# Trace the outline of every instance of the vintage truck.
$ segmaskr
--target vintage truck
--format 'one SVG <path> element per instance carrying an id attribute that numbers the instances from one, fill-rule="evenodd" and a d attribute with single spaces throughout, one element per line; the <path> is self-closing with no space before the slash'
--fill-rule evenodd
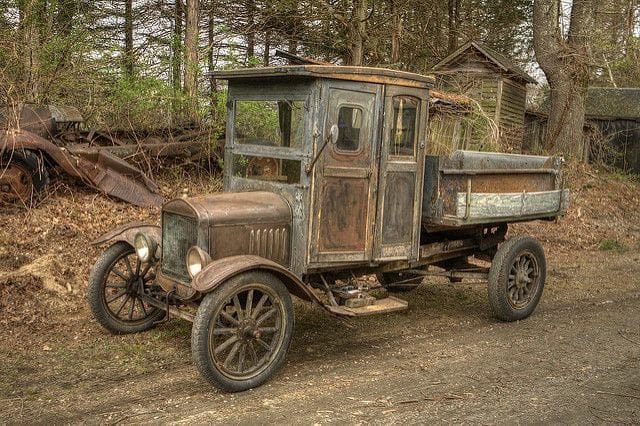
<path id="1" fill-rule="evenodd" d="M 175 315 L 193 322 L 191 346 L 196 367 L 207 380 L 224 391 L 241 391 L 263 384 L 282 365 L 293 334 L 294 314 L 291 296 L 317 304 L 329 315 L 344 318 L 406 310 L 409 303 L 388 293 L 413 289 L 429 274 L 442 274 L 454 282 L 469 278 L 487 280 L 489 305 L 497 318 L 506 321 L 522 320 L 533 312 L 543 292 L 546 269 L 543 247 L 532 237 L 516 236 L 504 241 L 508 223 L 541 219 L 553 219 L 567 211 L 569 192 L 563 186 L 561 158 L 459 151 L 449 156 L 427 156 L 428 100 L 432 77 L 377 68 L 302 65 L 218 72 L 217 77 L 228 80 L 227 123 L 223 193 L 170 200 L 163 205 L 159 224 L 128 224 L 94 241 L 109 246 L 97 261 L 90 275 L 88 299 L 95 319 L 113 333 L 141 332 Z M 472 257 L 489 262 L 478 266 L 467 261 Z M 386 292 L 366 278 L 375 275 Z"/>

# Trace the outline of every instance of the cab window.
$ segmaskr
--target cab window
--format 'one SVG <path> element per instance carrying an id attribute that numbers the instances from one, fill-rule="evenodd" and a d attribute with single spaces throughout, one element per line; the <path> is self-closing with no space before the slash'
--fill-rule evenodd
<path id="1" fill-rule="evenodd" d="M 363 112 L 361 108 L 349 106 L 343 106 L 339 108 L 338 119 L 338 130 L 339 128 L 338 138 L 336 142 L 336 147 L 338 151 L 346 151 L 351 152 L 358 151 L 360 147 L 360 139 L 363 116 Z"/>
<path id="2" fill-rule="evenodd" d="M 417 140 L 417 126 L 419 102 L 418 98 L 406 96 L 398 96 L 393 98 L 393 119 L 391 131 L 391 139 L 389 145 L 389 155 L 394 156 L 414 156 Z"/>

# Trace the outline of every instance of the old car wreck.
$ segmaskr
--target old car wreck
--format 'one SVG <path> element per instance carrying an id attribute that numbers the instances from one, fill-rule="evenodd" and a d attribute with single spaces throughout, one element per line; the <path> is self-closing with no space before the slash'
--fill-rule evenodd
<path id="1" fill-rule="evenodd" d="M 438 273 L 452 280 L 481 279 L 488 281 L 488 303 L 496 317 L 505 321 L 523 320 L 533 312 L 544 290 L 546 267 L 543 249 L 535 239 L 522 235 L 505 240 L 508 223 L 559 217 L 567 210 L 569 192 L 563 186 L 560 158 L 458 151 L 450 156 L 426 156 L 429 89 L 432 77 L 377 68 L 302 65 L 220 72 L 216 76 L 229 81 L 224 180 L 224 193 L 170 200 L 163 205 L 159 226 L 132 223 L 99 238 L 95 243 L 109 246 L 97 261 L 89 278 L 89 301 L 96 320 L 113 333 L 142 332 L 174 316 L 193 321 L 191 346 L 196 367 L 209 382 L 226 391 L 241 391 L 263 384 L 283 363 L 293 332 L 294 316 L 291 295 L 318 305 L 329 315 L 344 318 L 406 310 L 409 304 L 399 297 L 375 293 L 369 279 L 365 285 L 357 278 L 376 274 L 381 285 L 390 292 L 414 289 L 427 274 Z M 466 261 L 470 256 L 490 262 L 490 267 L 475 266 Z"/>
<path id="2" fill-rule="evenodd" d="M 82 129 L 83 119 L 77 108 L 49 105 L 32 105 L 27 104 L 14 108 L 0 106 L 0 204 L 15 204 L 27 207 L 34 207 L 45 195 L 53 172 L 60 172 L 78 180 L 99 191 L 139 206 L 161 206 L 163 199 L 157 185 L 140 170 L 111 152 L 113 146 L 117 147 L 122 143 L 105 133 Z"/>

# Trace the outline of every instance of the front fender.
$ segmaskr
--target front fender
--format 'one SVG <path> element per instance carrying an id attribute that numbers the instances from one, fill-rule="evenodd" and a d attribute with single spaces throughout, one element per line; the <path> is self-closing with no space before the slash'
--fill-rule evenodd
<path id="1" fill-rule="evenodd" d="M 203 293 L 211 292 L 228 279 L 241 273 L 251 270 L 264 270 L 269 272 L 280 278 L 291 294 L 308 301 L 318 303 L 323 306 L 322 302 L 312 291 L 309 287 L 305 284 L 294 274 L 280 265 L 272 261 L 262 257 L 253 255 L 238 255 L 224 258 L 211 262 L 199 273 L 194 278 L 192 282 L 192 287 L 196 290 Z"/>
<path id="2" fill-rule="evenodd" d="M 134 246 L 134 240 L 135 236 L 138 232 L 142 232 L 148 235 L 155 240 L 159 247 L 161 243 L 161 230 L 159 226 L 140 222 L 132 222 L 121 226 L 109 232 L 102 235 L 90 243 L 96 246 L 103 245 L 108 243 L 111 244 L 118 241 L 123 241 L 128 243 L 132 246 Z"/>

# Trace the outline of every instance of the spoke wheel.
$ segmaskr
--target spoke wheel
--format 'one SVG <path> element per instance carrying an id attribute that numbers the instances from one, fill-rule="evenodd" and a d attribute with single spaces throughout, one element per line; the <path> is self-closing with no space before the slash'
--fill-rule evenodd
<path id="1" fill-rule="evenodd" d="M 513 321 L 527 318 L 535 309 L 543 292 L 546 275 L 546 262 L 543 250 L 539 242 L 529 236 L 518 236 L 503 243 L 499 248 L 493 260 L 489 274 L 488 292 L 490 305 L 496 317 L 505 321 Z"/>
<path id="2" fill-rule="evenodd" d="M 285 285 L 273 275 L 262 272 L 248 272 L 232 278 L 205 297 L 197 312 L 192 333 L 192 350 L 196 364 L 204 377 L 221 389 L 232 392 L 245 390 L 260 385 L 270 377 L 282 364 L 291 340 L 294 319 L 291 299 Z"/>
<path id="3" fill-rule="evenodd" d="M 524 307 L 531 301 L 531 297 L 535 294 L 536 286 L 538 285 L 539 267 L 535 256 L 531 253 L 527 251 L 522 253 L 515 258 L 509 272 L 507 290 L 509 296 L 509 300 L 511 304 L 516 310 Z"/>
<path id="4" fill-rule="evenodd" d="M 17 150 L 5 155 L 0 158 L 0 201 L 4 203 L 19 204 L 28 207 L 34 206 L 37 202 L 39 197 L 49 183 L 49 176 L 38 155 L 30 151 L 19 151 Z"/>
<path id="5" fill-rule="evenodd" d="M 117 242 L 106 250 L 97 261 L 90 276 L 88 296 L 93 315 L 99 323 L 112 332 L 117 333 L 130 333 L 144 331 L 150 328 L 164 315 L 163 311 L 145 302 L 139 295 L 149 292 L 154 275 L 150 264 L 142 264 L 135 254 L 133 247 L 125 242 Z"/>

